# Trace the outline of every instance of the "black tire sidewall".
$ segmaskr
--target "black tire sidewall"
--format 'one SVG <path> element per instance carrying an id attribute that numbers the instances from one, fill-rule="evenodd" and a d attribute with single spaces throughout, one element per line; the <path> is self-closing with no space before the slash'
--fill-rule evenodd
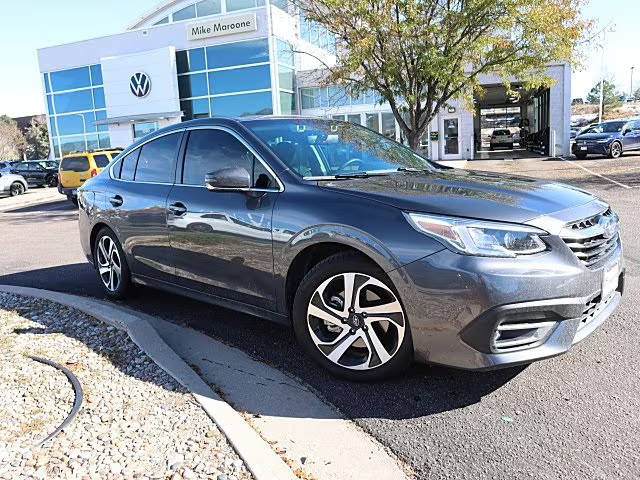
<path id="1" fill-rule="evenodd" d="M 23 194 L 25 191 L 24 185 L 18 182 L 14 182 L 10 187 L 10 196 L 17 196 Z"/>
<path id="2" fill-rule="evenodd" d="M 586 159 L 587 155 L 583 153 L 576 153 L 575 155 L 577 159 L 583 160 Z"/>
<path id="3" fill-rule="evenodd" d="M 352 254 L 336 254 L 321 262 L 308 272 L 300 284 L 296 293 L 292 310 L 292 323 L 295 336 L 302 349 L 317 363 L 334 375 L 353 381 L 368 381 L 379 380 L 400 374 L 408 368 L 413 359 L 413 346 L 410 327 L 402 301 L 396 289 L 385 273 L 372 262 L 358 255 Z M 405 316 L 405 333 L 403 341 L 393 358 L 386 363 L 374 369 L 362 371 L 352 370 L 335 364 L 326 358 L 318 349 L 312 339 L 307 326 L 307 309 L 311 296 L 322 282 L 335 275 L 346 272 L 357 272 L 366 274 L 376 278 L 384 283 L 391 289 L 402 306 Z"/>
<path id="4" fill-rule="evenodd" d="M 125 254 L 117 237 L 111 229 L 107 228 L 103 228 L 97 233 L 93 247 L 94 266 L 98 280 L 103 292 L 110 298 L 115 299 L 123 299 L 131 292 L 131 276 Z M 97 257 L 98 243 L 103 236 L 108 236 L 115 244 L 120 256 L 121 264 L 121 280 L 117 289 L 113 292 L 106 288 L 99 273 Z"/>

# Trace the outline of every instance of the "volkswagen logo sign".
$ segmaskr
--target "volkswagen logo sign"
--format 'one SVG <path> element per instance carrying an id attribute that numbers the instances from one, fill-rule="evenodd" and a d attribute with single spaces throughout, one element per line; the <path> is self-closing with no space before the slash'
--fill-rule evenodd
<path id="1" fill-rule="evenodd" d="M 607 239 L 612 238 L 616 234 L 617 230 L 617 221 L 615 217 L 609 216 L 601 216 L 598 222 L 599 226 L 603 229 L 603 236 Z"/>
<path id="2" fill-rule="evenodd" d="M 130 88 L 133 95 L 140 98 L 146 97 L 149 93 L 151 89 L 151 83 L 150 78 L 146 73 L 138 72 L 131 76 L 130 81 Z"/>

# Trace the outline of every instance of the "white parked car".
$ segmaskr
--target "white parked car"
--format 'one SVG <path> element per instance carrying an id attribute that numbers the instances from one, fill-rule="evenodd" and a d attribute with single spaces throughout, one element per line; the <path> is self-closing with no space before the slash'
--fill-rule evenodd
<path id="1" fill-rule="evenodd" d="M 508 129 L 498 129 L 493 131 L 490 140 L 490 150 L 493 150 L 497 147 L 505 147 L 511 149 L 513 149 L 514 140 L 513 135 Z"/>
<path id="2" fill-rule="evenodd" d="M 16 196 L 24 193 L 28 190 L 28 186 L 27 182 L 23 176 L 9 173 L 0 173 L 0 195 L 5 195 Z"/>

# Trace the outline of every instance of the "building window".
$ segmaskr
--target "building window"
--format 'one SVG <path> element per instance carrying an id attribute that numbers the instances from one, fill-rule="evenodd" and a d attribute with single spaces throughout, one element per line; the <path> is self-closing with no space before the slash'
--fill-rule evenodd
<path id="1" fill-rule="evenodd" d="M 273 114 L 271 95 L 271 78 L 269 62 L 269 48 L 267 38 L 176 52 L 180 101 L 184 120 L 207 117 L 213 115 L 224 115 L 237 116 L 253 114 Z"/>
<path id="2" fill-rule="evenodd" d="M 133 132 L 133 138 L 136 139 L 140 138 L 155 131 L 159 129 L 159 123 L 154 121 L 150 121 L 148 122 L 137 122 L 132 124 Z"/>
<path id="3" fill-rule="evenodd" d="M 212 97 L 211 102 L 211 109 L 212 115 L 231 116 L 268 115 L 273 114 L 271 91 L 252 93 L 231 95 Z"/>
<path id="4" fill-rule="evenodd" d="M 212 94 L 219 94 L 254 90 L 267 89 L 271 88 L 270 69 L 269 65 L 254 66 L 242 68 L 213 71 L 208 74 L 209 80 L 209 89 Z"/>
<path id="5" fill-rule="evenodd" d="M 70 152 L 109 147 L 110 143 L 107 125 L 96 125 L 96 121 L 106 119 L 106 115 L 101 66 L 97 64 L 88 66 L 53 72 L 45 73 L 45 89 L 53 155 L 58 158 Z"/>
<path id="6" fill-rule="evenodd" d="M 173 20 L 176 21 L 191 19 L 196 17 L 196 9 L 195 4 L 186 7 L 173 13 Z"/>
<path id="7" fill-rule="evenodd" d="M 300 13 L 300 35 L 302 39 L 334 55 L 336 54 L 336 43 L 335 36 L 331 33 L 323 26 L 313 21 L 306 19 L 302 13 Z"/>

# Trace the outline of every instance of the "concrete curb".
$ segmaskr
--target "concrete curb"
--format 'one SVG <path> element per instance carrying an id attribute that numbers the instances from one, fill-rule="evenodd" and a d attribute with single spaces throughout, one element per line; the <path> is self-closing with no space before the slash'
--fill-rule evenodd
<path id="1" fill-rule="evenodd" d="M 52 301 L 73 308 L 119 329 L 126 331 L 132 340 L 158 365 L 182 385 L 189 390 L 208 415 L 217 425 L 227 438 L 253 475 L 256 480 L 293 480 L 297 478 L 285 463 L 244 419 L 203 381 L 161 338 L 153 327 L 140 315 L 125 307 L 115 306 L 103 301 L 63 293 L 20 286 L 0 285 L 0 292 L 33 297 Z"/>

